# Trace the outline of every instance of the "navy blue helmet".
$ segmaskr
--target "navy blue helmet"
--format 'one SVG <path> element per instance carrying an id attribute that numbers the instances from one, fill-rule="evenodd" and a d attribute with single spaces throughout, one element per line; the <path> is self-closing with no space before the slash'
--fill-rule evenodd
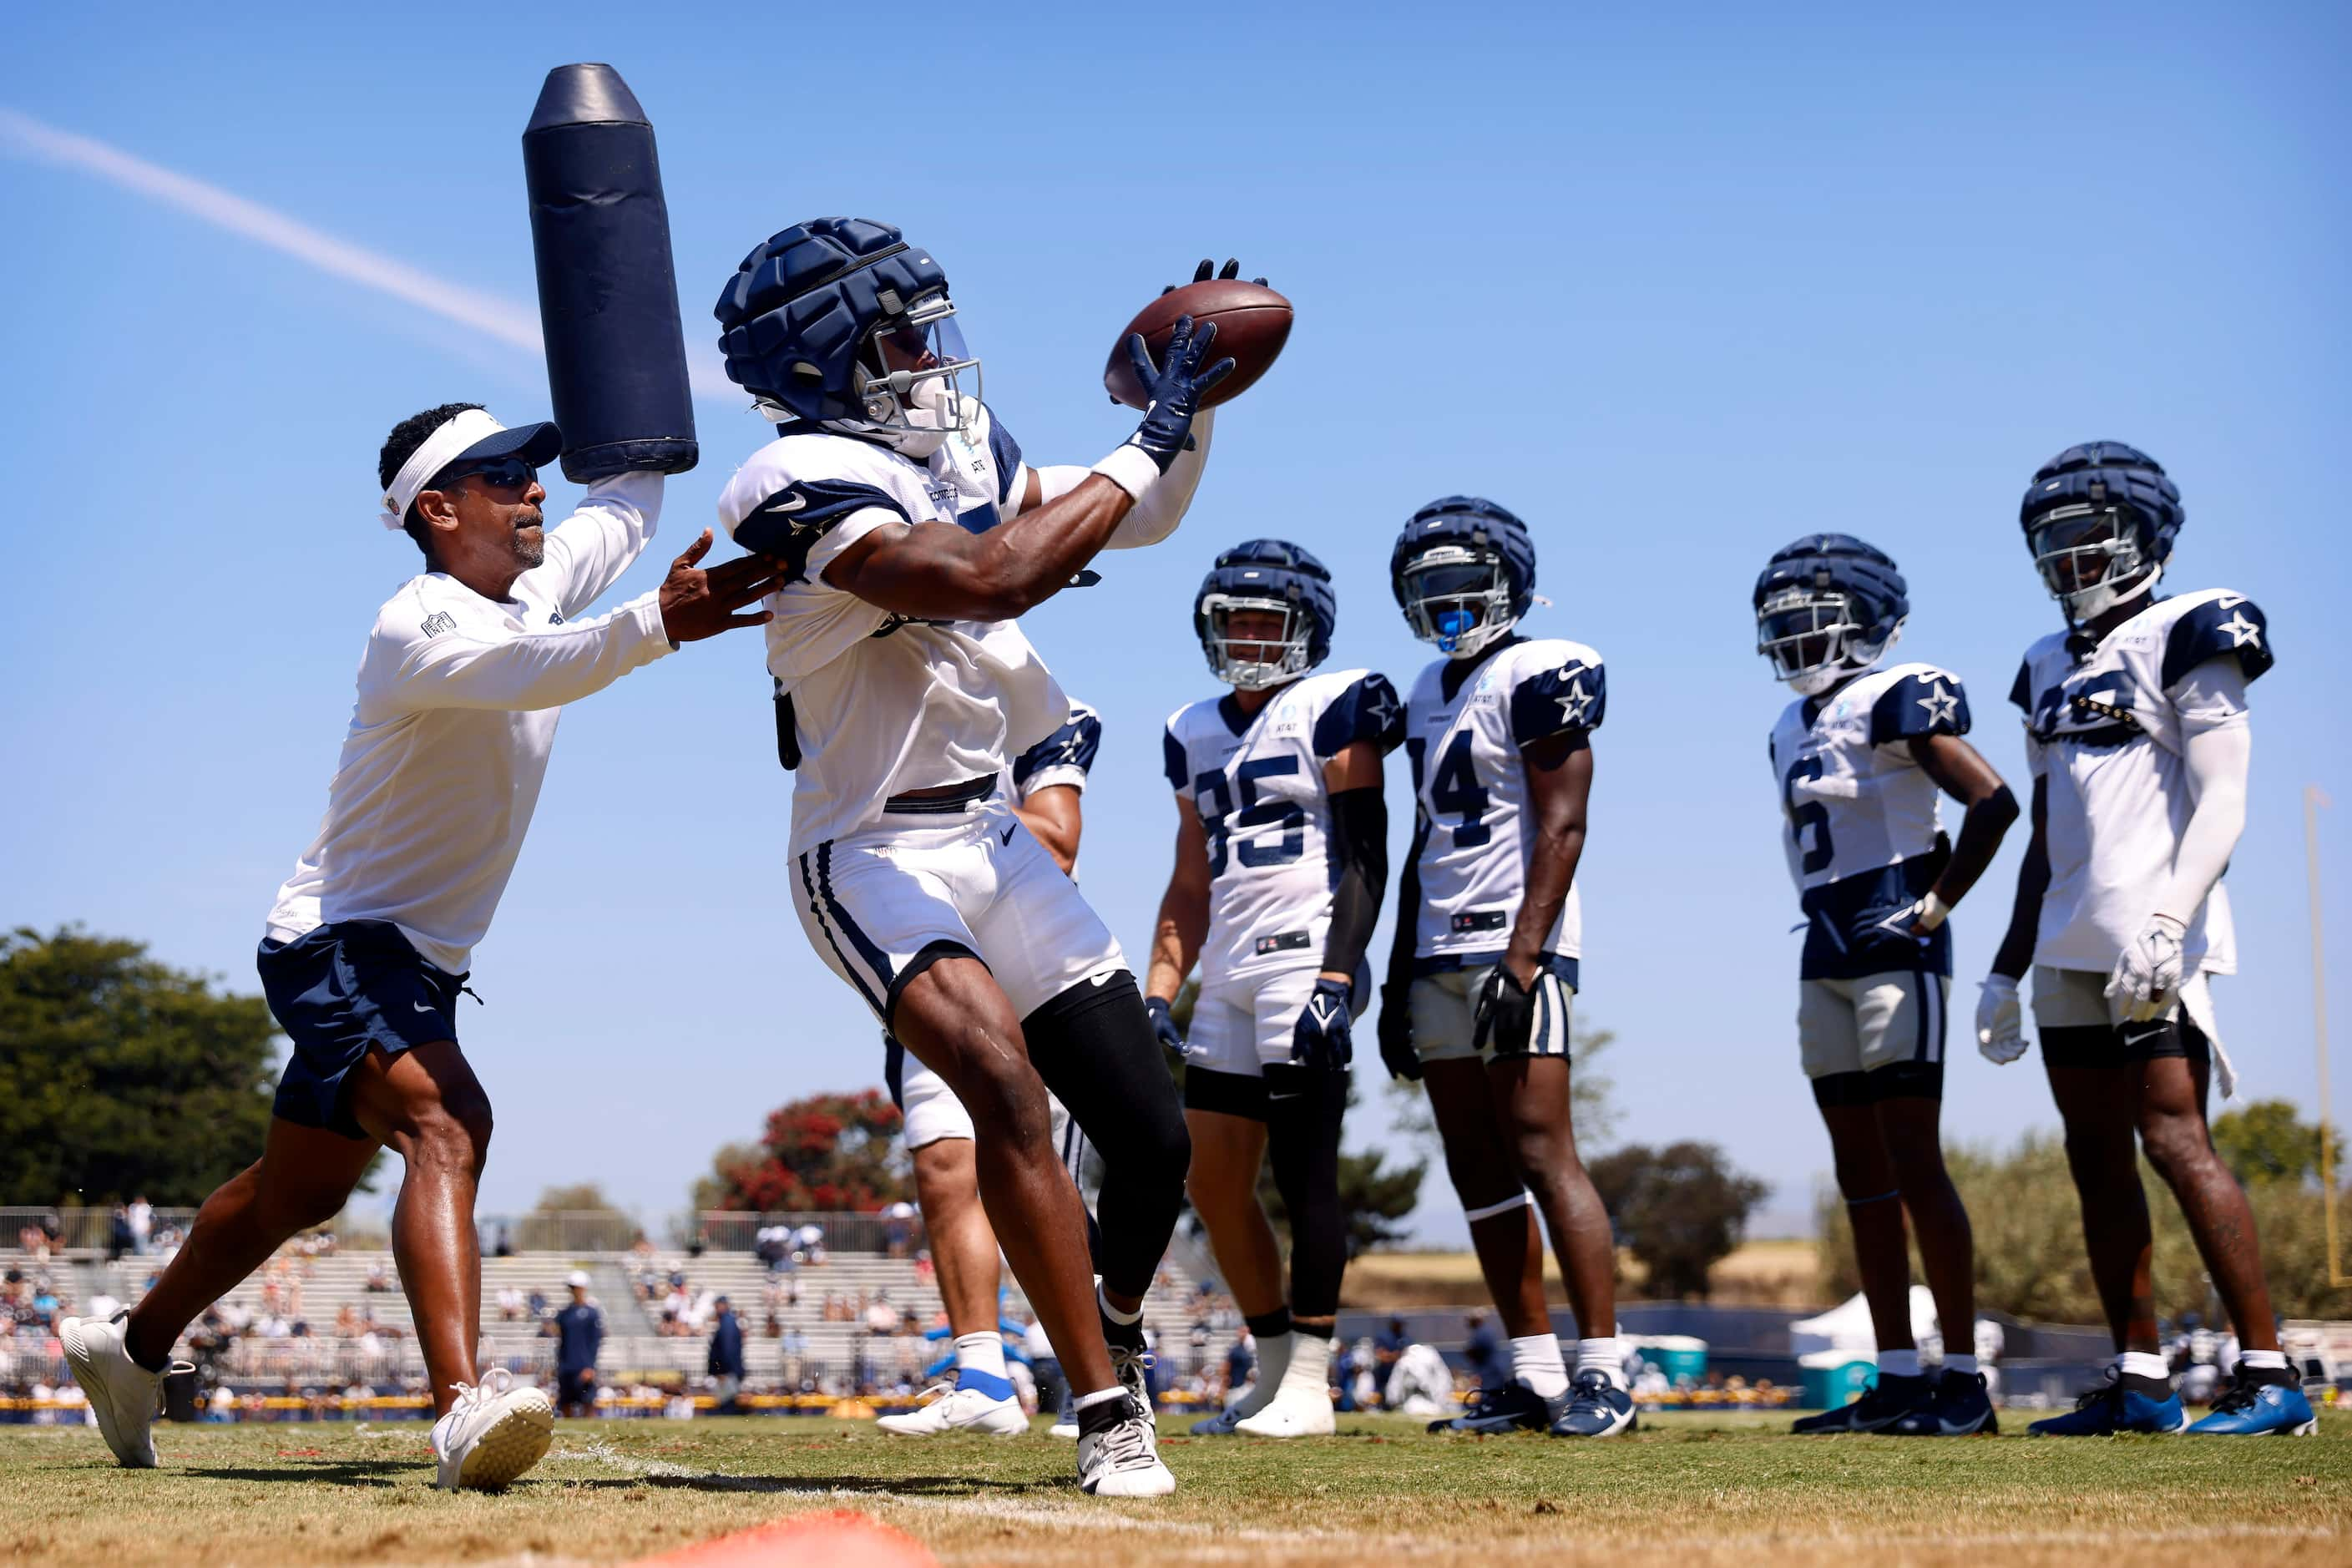
<path id="1" fill-rule="evenodd" d="M 2186 516 L 2178 488 L 2152 457 L 2120 442 L 2096 441 L 2070 447 L 2040 467 L 2021 504 L 2020 518 L 2036 565 L 2052 595 L 2076 624 L 2095 618 L 2106 609 L 2155 584 Z"/>
<path id="2" fill-rule="evenodd" d="M 728 376 L 751 394 L 771 419 L 794 418 L 884 437 L 913 456 L 929 456 L 950 430 L 966 426 L 971 417 L 959 377 L 971 372 L 971 405 L 979 399 L 978 362 L 966 353 L 943 271 L 929 254 L 906 243 L 897 226 L 863 218 L 816 218 L 782 230 L 752 250 L 723 289 L 714 310 Z"/>
<path id="3" fill-rule="evenodd" d="M 1533 605 L 1536 578 L 1536 553 L 1527 526 L 1506 508 L 1484 498 L 1456 495 L 1433 501 L 1414 513 L 1396 540 L 1390 565 L 1392 590 L 1414 635 L 1455 658 L 1471 658 L 1507 635 Z"/>
<path id="4" fill-rule="evenodd" d="M 1306 549 L 1280 540 L 1252 540 L 1220 553 L 1196 595 L 1193 624 L 1210 667 L 1216 678 L 1241 689 L 1261 689 L 1302 676 L 1328 658 L 1336 624 L 1336 597 L 1328 568 Z M 1246 611 L 1276 612 L 1285 617 L 1278 634 L 1229 632 L 1230 616 Z"/>
<path id="5" fill-rule="evenodd" d="M 1880 659 L 1897 637 L 1909 611 L 1906 584 L 1892 557 L 1853 536 L 1839 533 L 1808 534 L 1776 552 L 1757 580 L 1752 598 L 1758 626 L 1758 650 L 1770 660 L 1776 676 L 1802 695 L 1815 695 Z"/>

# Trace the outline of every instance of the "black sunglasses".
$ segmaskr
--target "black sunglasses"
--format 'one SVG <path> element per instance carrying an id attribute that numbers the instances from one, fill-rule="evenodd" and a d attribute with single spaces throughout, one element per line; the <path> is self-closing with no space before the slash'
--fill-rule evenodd
<path id="1" fill-rule="evenodd" d="M 445 491 L 469 476 L 480 476 L 487 489 L 521 492 L 536 481 L 536 468 L 519 456 L 508 456 L 457 464 L 442 471 L 427 488 Z"/>

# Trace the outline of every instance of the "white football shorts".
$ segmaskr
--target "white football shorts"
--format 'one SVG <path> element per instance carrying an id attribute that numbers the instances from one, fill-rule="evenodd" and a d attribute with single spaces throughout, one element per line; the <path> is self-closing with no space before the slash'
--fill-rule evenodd
<path id="1" fill-rule="evenodd" d="M 1414 1048 L 1422 1060 L 1494 1059 L 1498 1054 L 1491 1037 L 1483 1051 L 1474 1046 L 1475 1004 L 1493 965 L 1426 974 L 1412 979 L 1408 996 Z M 1525 1055 L 1568 1058 L 1570 1053 L 1570 1024 L 1575 988 L 1559 972 L 1559 961 L 1550 961 L 1538 978 L 1536 1027 Z"/>
<path id="2" fill-rule="evenodd" d="M 793 868 L 795 906 L 811 943 L 828 967 L 857 991 L 885 1025 L 903 986 L 940 957 L 971 955 L 984 962 L 1021 1019 L 1075 985 L 1129 968 L 1121 948 L 1074 884 L 999 797 L 992 796 L 951 813 L 886 815 L 874 826 L 802 852 Z"/>
<path id="3" fill-rule="evenodd" d="M 1248 1078 L 1259 1078 L 1265 1064 L 1290 1060 L 1297 1023 L 1313 994 L 1320 964 L 1253 973 L 1203 984 L 1197 995 L 1186 1040 L 1185 1066 Z M 1370 1000 L 1369 969 L 1360 966 L 1352 993 L 1351 1017 L 1360 1018 Z"/>
<path id="4" fill-rule="evenodd" d="M 1808 1079 L 1875 1070 L 1896 1063 L 1942 1064 L 1944 1059 L 1950 981 L 1947 976 L 1907 971 L 1890 971 L 1852 979 L 1809 979 L 1801 981 L 1797 1022 L 1802 1068 Z"/>

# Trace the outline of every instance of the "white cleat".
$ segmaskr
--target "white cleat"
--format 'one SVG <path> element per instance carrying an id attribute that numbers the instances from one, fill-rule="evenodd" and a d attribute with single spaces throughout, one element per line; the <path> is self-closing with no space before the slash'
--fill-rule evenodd
<path id="1" fill-rule="evenodd" d="M 1285 1388 L 1258 1413 L 1236 1420 L 1234 1430 L 1241 1435 L 1278 1438 L 1332 1435 L 1336 1429 L 1334 1410 L 1328 1396 L 1320 1390 Z"/>
<path id="2" fill-rule="evenodd" d="M 1149 1415 L 1135 1407 L 1130 1400 L 1125 1414 L 1114 1424 L 1092 1433 L 1082 1433 L 1077 1441 L 1077 1460 L 1081 1489 L 1091 1495 L 1102 1497 L 1151 1497 L 1170 1495 L 1175 1489 L 1175 1480 L 1156 1452 L 1156 1430 Z"/>
<path id="3" fill-rule="evenodd" d="M 125 1342 L 127 1310 L 105 1321 L 68 1317 L 58 1326 L 68 1367 L 85 1394 L 102 1436 L 123 1468 L 153 1468 L 158 1464 L 152 1439 L 152 1426 L 159 1410 L 163 1375 L 138 1365 L 130 1355 Z"/>
<path id="4" fill-rule="evenodd" d="M 535 1385 L 517 1385 L 506 1369 L 495 1368 L 484 1374 L 479 1384 L 457 1384 L 457 1399 L 452 1408 L 433 1426 L 431 1444 L 438 1462 L 436 1488 L 493 1489 L 504 1487 L 533 1468 L 546 1453 L 551 1442 L 553 1412 L 543 1392 Z"/>
<path id="5" fill-rule="evenodd" d="M 1028 1430 L 1028 1421 L 1017 1398 L 992 1399 L 980 1389 L 941 1385 L 945 1395 L 911 1412 L 879 1417 L 876 1425 L 882 1430 L 898 1435 L 922 1437 L 957 1431 L 1001 1437 L 1023 1435 Z"/>
<path id="6" fill-rule="evenodd" d="M 1055 1421 L 1048 1430 L 1048 1436 L 1060 1440 L 1075 1440 L 1079 1434 L 1074 1393 L 1065 1382 L 1060 1407 Z"/>

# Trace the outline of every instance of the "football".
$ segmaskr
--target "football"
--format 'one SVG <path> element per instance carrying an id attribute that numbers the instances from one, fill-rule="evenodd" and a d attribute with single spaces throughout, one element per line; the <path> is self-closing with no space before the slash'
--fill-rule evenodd
<path id="1" fill-rule="evenodd" d="M 1164 351 L 1178 317 L 1190 314 L 1197 324 L 1214 321 L 1218 328 L 1211 359 L 1233 357 L 1235 368 L 1202 397 L 1203 407 L 1227 402 L 1255 384 L 1276 362 L 1291 331 L 1294 311 L 1288 300 L 1264 285 L 1239 279 L 1211 279 L 1180 287 L 1155 299 L 1117 336 L 1105 370 L 1105 386 L 1115 401 L 1140 410 L 1149 401 L 1132 366 L 1126 346 L 1129 335 L 1141 333 L 1156 363 Z"/>

